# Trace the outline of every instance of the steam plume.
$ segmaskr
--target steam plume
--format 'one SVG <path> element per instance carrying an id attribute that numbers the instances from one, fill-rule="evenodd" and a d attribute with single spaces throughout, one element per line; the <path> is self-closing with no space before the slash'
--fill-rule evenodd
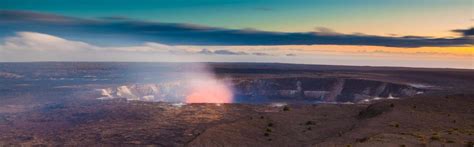
<path id="1" fill-rule="evenodd" d="M 233 94 L 231 86 L 223 80 L 218 79 L 214 74 L 208 67 L 207 65 L 203 64 L 193 64 L 192 72 L 188 72 L 185 75 L 186 79 L 186 83 L 187 95 L 185 99 L 186 103 L 232 103 L 233 99 Z"/>

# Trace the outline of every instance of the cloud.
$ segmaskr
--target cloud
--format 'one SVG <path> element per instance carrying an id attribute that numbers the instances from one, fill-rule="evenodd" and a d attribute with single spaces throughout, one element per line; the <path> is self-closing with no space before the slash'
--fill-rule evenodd
<path id="1" fill-rule="evenodd" d="M 90 43 L 107 45 L 128 44 L 141 44 L 144 42 L 158 42 L 169 45 L 224 45 L 228 46 L 233 45 L 364 45 L 394 47 L 413 47 L 436 46 L 457 46 L 472 45 L 472 40 L 466 36 L 462 36 L 457 38 L 435 38 L 414 36 L 408 37 L 380 36 L 376 36 L 356 34 L 342 34 L 331 31 L 318 29 L 318 32 L 277 32 L 263 31 L 248 29 L 231 29 L 179 23 L 165 23 L 134 20 L 125 18 L 115 19 L 86 19 L 31 12 L 19 11 L 0 11 L 0 32 L 5 32 L 1 35 L 22 31 L 40 32 L 54 35 L 69 39 L 78 40 Z M 470 34 L 469 31 L 463 34 Z"/>
<path id="2" fill-rule="evenodd" d="M 155 53 L 178 54 L 198 54 L 192 50 L 185 47 L 172 46 L 153 42 L 146 42 L 140 45 L 128 46 L 100 46 L 87 43 L 79 41 L 74 41 L 51 35 L 35 32 L 18 32 L 13 36 L 6 37 L 0 45 L 0 51 L 13 52 L 63 52 L 67 53 L 76 52 L 122 52 L 145 53 Z M 217 54 L 224 54 L 221 50 Z"/>
<path id="3" fill-rule="evenodd" d="M 17 32 L 15 36 L 6 37 L 2 43 L 0 43 L 0 50 L 7 51 L 25 51 L 34 52 L 38 51 L 49 52 L 83 52 L 87 51 L 106 52 L 143 52 L 147 53 L 154 52 L 183 54 L 191 52 L 183 48 L 157 43 L 147 42 L 141 45 L 135 46 L 100 46 L 94 45 L 79 41 L 74 41 L 47 34 L 40 33 L 34 32 Z"/>
<path id="4" fill-rule="evenodd" d="M 270 56 L 270 54 L 266 53 L 258 52 L 254 52 L 256 53 L 252 53 L 252 55 L 261 56 Z"/>
<path id="5" fill-rule="evenodd" d="M 200 53 L 198 54 L 213 55 L 248 55 L 265 56 L 269 56 L 270 54 L 259 52 L 252 52 L 252 53 L 241 51 L 237 51 L 225 50 L 221 49 L 212 51 L 212 50 L 207 49 L 203 49 L 197 53 Z"/>
<path id="6" fill-rule="evenodd" d="M 269 54 L 257 52 L 234 51 L 225 49 L 214 49 L 210 50 L 208 49 L 196 50 L 196 48 L 203 48 L 199 46 L 174 46 L 151 42 L 147 42 L 140 45 L 126 46 L 99 46 L 79 41 L 75 41 L 66 39 L 52 35 L 34 32 L 18 32 L 13 36 L 6 37 L 0 44 L 0 57 L 5 58 L 1 55 L 4 55 L 6 60 L 7 54 L 12 55 L 11 57 L 27 54 L 31 55 L 30 58 L 35 58 L 42 55 L 44 59 L 59 59 L 56 57 L 61 56 L 65 58 L 72 56 L 88 56 L 84 54 L 92 54 L 112 56 L 119 54 L 141 54 L 145 55 L 149 54 L 174 55 L 203 55 L 201 54 L 210 55 L 253 55 L 264 56 Z"/>
<path id="7" fill-rule="evenodd" d="M 0 47 L 4 49 L 13 50 L 19 50 L 42 51 L 69 51 L 88 50 L 94 49 L 98 48 L 83 42 L 65 40 L 65 39 L 50 35 L 32 32 L 18 32 L 16 36 L 11 37 L 7 37 L 4 42 Z"/>
<path id="8" fill-rule="evenodd" d="M 316 27 L 315 30 L 314 34 L 315 32 L 315 34 L 324 35 L 343 35 L 343 34 L 335 32 L 335 31 L 329 28 L 323 27 Z"/>
<path id="9" fill-rule="evenodd" d="M 474 36 L 474 27 L 472 27 L 468 29 L 461 29 L 453 30 L 453 32 L 460 33 L 464 36 Z"/>
<path id="10" fill-rule="evenodd" d="M 7 22 L 24 21 L 26 22 L 31 21 L 49 23 L 56 23 L 71 22 L 78 21 L 78 22 L 87 21 L 82 19 L 67 17 L 58 15 L 50 14 L 39 13 L 26 11 L 16 11 L 4 10 L 0 10 L 0 18 L 2 18 L 1 22 Z"/>
<path id="11" fill-rule="evenodd" d="M 50 61 L 118 61 L 129 62 L 127 61 L 139 62 L 143 61 L 150 62 L 243 62 L 276 62 L 314 64 L 358 65 L 403 66 L 436 67 L 451 67 L 468 68 L 472 69 L 472 54 L 460 56 L 451 53 L 461 52 L 470 47 L 454 47 L 450 49 L 442 50 L 427 50 L 423 48 L 414 48 L 399 50 L 387 47 L 361 46 L 353 46 L 341 49 L 340 46 L 277 46 L 176 46 L 168 45 L 152 42 L 147 42 L 139 45 L 127 46 L 103 46 L 87 43 L 80 41 L 75 41 L 52 35 L 34 32 L 19 32 L 13 36 L 9 36 L 0 42 L 0 62 Z M 201 53 L 208 52 L 208 56 Z M 456 58 L 456 63 L 451 59 Z M 297 54 L 297 57 L 289 57 Z M 452 50 L 457 52 L 449 52 Z"/>
<path id="12" fill-rule="evenodd" d="M 237 52 L 226 50 L 218 50 L 214 51 L 214 54 L 229 55 L 248 55 L 248 53 L 240 51 L 241 52 Z"/>

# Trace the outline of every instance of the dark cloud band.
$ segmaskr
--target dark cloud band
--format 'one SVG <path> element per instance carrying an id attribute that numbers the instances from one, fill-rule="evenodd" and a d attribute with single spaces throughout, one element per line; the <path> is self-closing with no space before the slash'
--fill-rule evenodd
<path id="1" fill-rule="evenodd" d="M 4 32 L 2 35 L 18 31 L 32 31 L 55 35 L 72 39 L 101 44 L 105 43 L 141 42 L 158 42 L 170 45 L 366 45 L 396 47 L 413 47 L 436 46 L 454 46 L 473 45 L 472 38 L 472 34 L 473 28 L 465 30 L 454 30 L 465 35 L 457 38 L 436 38 L 412 36 L 402 37 L 393 37 L 347 34 L 334 33 L 330 34 L 322 32 L 299 32 L 291 33 L 263 31 L 247 29 L 230 29 L 178 23 L 165 23 L 141 21 L 124 18 L 116 19 L 85 19 L 40 13 L 20 11 L 0 11 L 0 32 Z"/>
<path id="2" fill-rule="evenodd" d="M 453 32 L 461 33 L 463 36 L 473 36 L 474 34 L 474 27 L 467 29 L 463 29 L 453 30 Z"/>

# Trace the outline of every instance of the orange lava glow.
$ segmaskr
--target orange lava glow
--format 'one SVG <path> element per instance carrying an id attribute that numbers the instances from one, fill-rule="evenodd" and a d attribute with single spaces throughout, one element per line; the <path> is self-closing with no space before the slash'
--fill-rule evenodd
<path id="1" fill-rule="evenodd" d="M 210 81 L 203 81 L 195 82 L 191 88 L 190 94 L 186 97 L 186 103 L 231 103 L 233 98 L 232 90 L 222 82 L 212 80 Z"/>

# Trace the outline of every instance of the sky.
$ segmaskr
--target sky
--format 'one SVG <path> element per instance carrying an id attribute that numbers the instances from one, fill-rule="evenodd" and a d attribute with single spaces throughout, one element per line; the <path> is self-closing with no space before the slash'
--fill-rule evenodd
<path id="1" fill-rule="evenodd" d="M 461 68 L 474 69 L 473 49 L 474 17 L 474 5 L 472 0 L 293 0 L 112 0 L 78 0 L 74 1 L 56 0 L 0 0 L 0 62 L 47 61 L 123 61 L 180 62 L 269 62 L 344 65 Z"/>

